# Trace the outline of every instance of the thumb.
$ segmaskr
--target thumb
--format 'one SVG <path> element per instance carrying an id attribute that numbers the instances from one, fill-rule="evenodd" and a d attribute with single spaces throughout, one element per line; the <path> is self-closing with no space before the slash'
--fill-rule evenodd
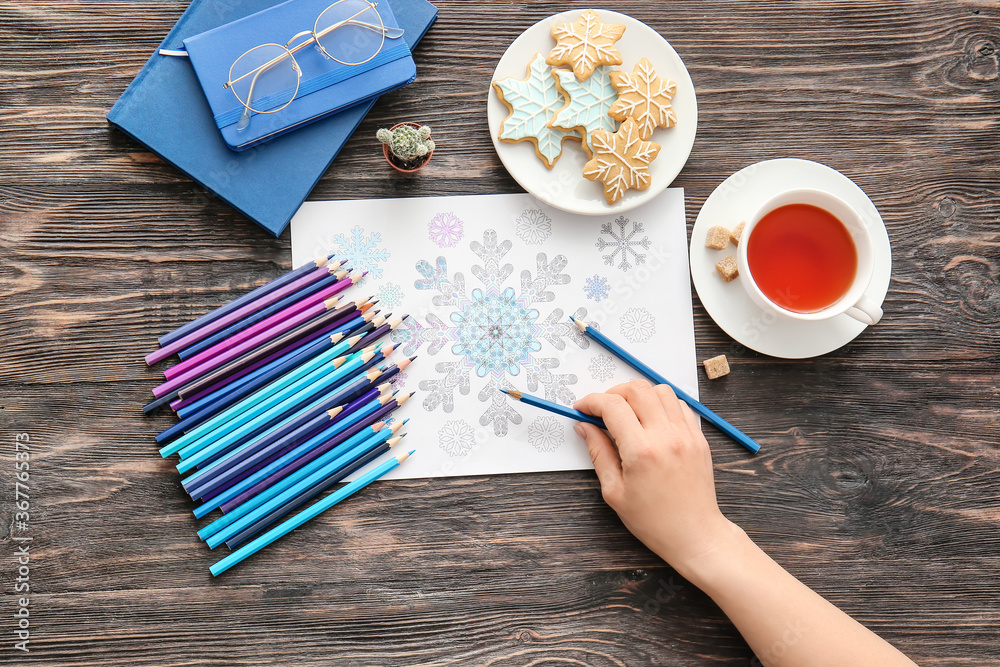
<path id="1" fill-rule="evenodd" d="M 622 484 L 622 464 L 617 449 L 603 430 L 591 424 L 579 423 L 574 426 L 574 430 L 584 439 L 606 498 L 608 497 L 608 493 L 620 488 Z"/>

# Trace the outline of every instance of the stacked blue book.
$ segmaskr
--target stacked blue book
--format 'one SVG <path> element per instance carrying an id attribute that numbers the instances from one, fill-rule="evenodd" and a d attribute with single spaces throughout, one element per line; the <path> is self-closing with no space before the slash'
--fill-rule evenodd
<path id="1" fill-rule="evenodd" d="M 376 101 L 370 99 L 268 142 L 238 153 L 227 148 L 189 59 L 160 55 L 159 49 L 181 50 L 185 39 L 278 4 L 277 0 L 194 0 L 108 114 L 108 122 L 135 139 L 276 237 L 287 227 L 289 221 Z M 414 48 L 436 18 L 437 9 L 425 0 L 387 0 L 410 48 Z"/>

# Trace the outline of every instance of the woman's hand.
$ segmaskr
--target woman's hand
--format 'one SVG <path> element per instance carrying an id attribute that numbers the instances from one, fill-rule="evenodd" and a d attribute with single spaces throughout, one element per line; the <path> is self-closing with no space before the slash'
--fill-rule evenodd
<path id="1" fill-rule="evenodd" d="M 611 388 L 607 393 L 590 394 L 576 403 L 575 408 L 603 419 L 614 442 L 600 428 L 580 422 L 575 428 L 585 439 L 600 482 L 604 499 L 632 533 L 683 575 L 694 560 L 718 548 L 742 532 L 722 515 L 716 499 L 710 450 L 693 412 L 679 400 L 668 385 L 653 386 L 645 380 L 637 380 Z"/>

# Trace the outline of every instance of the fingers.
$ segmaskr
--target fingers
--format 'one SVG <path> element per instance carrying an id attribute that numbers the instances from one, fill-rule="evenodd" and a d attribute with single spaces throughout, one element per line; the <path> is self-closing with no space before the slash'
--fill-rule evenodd
<path id="1" fill-rule="evenodd" d="M 690 407 L 682 402 L 680 406 L 689 430 L 693 434 L 700 432 L 700 425 L 698 417 Z"/>
<path id="2" fill-rule="evenodd" d="M 661 384 L 653 388 L 661 407 L 670 423 L 678 432 L 683 433 L 691 430 L 682 410 L 683 403 L 676 396 L 674 392 L 669 385 Z"/>
<path id="3" fill-rule="evenodd" d="M 602 493 L 606 502 L 613 506 L 618 498 L 623 487 L 623 480 L 621 462 L 616 448 L 606 434 L 596 426 L 584 423 L 578 423 L 574 428 L 576 432 L 584 438 L 602 488 Z"/>
<path id="4" fill-rule="evenodd" d="M 602 418 L 609 432 L 621 448 L 625 442 L 633 441 L 643 436 L 643 428 L 633 410 L 621 395 L 605 393 L 594 393 L 586 396 L 574 404 L 575 409 Z"/>
<path id="5" fill-rule="evenodd" d="M 667 415 L 664 410 L 664 406 L 656 390 L 647 380 L 637 379 L 611 388 L 608 393 L 622 395 L 634 412 L 639 421 L 644 428 L 662 430 L 668 428 L 668 422 Z"/>

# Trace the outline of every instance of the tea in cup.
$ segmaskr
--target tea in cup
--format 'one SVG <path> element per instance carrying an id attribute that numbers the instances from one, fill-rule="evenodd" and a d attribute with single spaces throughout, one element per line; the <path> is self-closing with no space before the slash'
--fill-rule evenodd
<path id="1" fill-rule="evenodd" d="M 844 313 L 865 324 L 875 324 L 881 319 L 882 311 L 877 302 L 866 294 L 874 269 L 874 254 L 870 235 L 859 214 L 843 200 L 829 193 L 813 189 L 793 189 L 782 192 L 766 201 L 748 221 L 741 235 L 737 253 L 737 262 L 742 284 L 755 303 L 792 319 L 817 321 L 829 319 Z"/>

